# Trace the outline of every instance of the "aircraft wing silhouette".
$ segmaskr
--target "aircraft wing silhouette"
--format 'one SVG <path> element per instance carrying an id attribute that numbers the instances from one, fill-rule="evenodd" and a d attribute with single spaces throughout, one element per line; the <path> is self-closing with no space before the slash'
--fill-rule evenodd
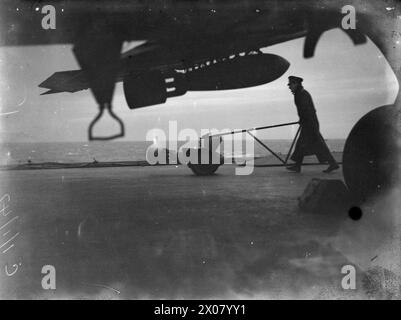
<path id="1" fill-rule="evenodd" d="M 56 72 L 38 86 L 48 89 L 45 93 L 73 92 L 90 89 L 99 106 L 99 117 L 104 110 L 112 110 L 111 103 L 116 82 L 122 81 L 128 106 L 134 108 L 164 103 L 168 98 L 181 95 L 192 90 L 224 90 L 242 88 L 268 83 L 278 78 L 288 69 L 289 63 L 282 57 L 262 53 L 259 49 L 305 36 L 304 57 L 313 57 L 320 36 L 327 30 L 339 28 L 349 35 L 354 44 L 365 43 L 367 34 L 384 53 L 398 78 L 400 68 L 397 50 L 392 50 L 388 44 L 389 37 L 386 33 L 392 21 L 382 4 L 373 3 L 363 4 L 358 0 L 327 2 L 289 0 L 285 1 L 265 0 L 214 1 L 154 0 L 149 1 L 101 0 L 94 4 L 86 0 L 69 1 L 53 0 L 45 3 L 55 8 L 57 21 L 55 30 L 45 30 L 41 25 L 43 4 L 39 1 L 5 0 L 0 3 L 0 46 L 60 44 L 64 43 L 73 44 L 73 51 L 81 69 Z M 356 29 L 342 29 L 343 14 L 341 8 L 346 5 L 352 5 L 356 8 L 358 25 Z M 141 45 L 122 54 L 121 49 L 125 41 L 146 41 Z M 388 1 L 387 5 L 397 6 L 396 2 Z"/>
<path id="2" fill-rule="evenodd" d="M 168 97 L 181 95 L 189 91 L 225 90 L 250 87 L 274 81 L 287 71 L 290 63 L 283 58 L 273 54 L 264 54 L 258 50 L 234 54 L 223 57 L 216 52 L 214 56 L 206 57 L 198 57 L 192 60 L 192 53 L 180 51 L 172 61 L 165 61 L 171 47 L 164 47 L 146 43 L 123 54 L 118 63 L 118 72 L 114 82 L 123 81 L 126 91 L 135 91 L 135 93 L 126 92 L 127 102 L 131 108 L 142 107 L 165 102 Z M 90 88 L 90 84 L 87 78 L 85 70 L 58 71 L 41 83 L 39 87 L 50 89 L 42 94 L 65 92 L 74 92 Z M 150 99 L 159 93 L 160 99 Z M 100 78 L 107 75 L 99 74 Z M 143 101 L 139 100 L 142 94 Z"/>

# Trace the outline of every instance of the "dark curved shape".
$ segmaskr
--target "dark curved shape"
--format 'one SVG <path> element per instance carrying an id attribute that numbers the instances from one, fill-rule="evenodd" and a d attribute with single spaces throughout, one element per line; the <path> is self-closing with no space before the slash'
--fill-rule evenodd
<path id="1" fill-rule="evenodd" d="M 400 115 L 400 111 L 392 105 L 388 105 L 374 109 L 361 118 L 355 125 L 351 131 L 346 141 L 343 154 L 343 173 L 346 184 L 354 197 L 359 201 L 363 202 L 375 196 L 392 187 L 399 181 L 400 173 L 400 144 L 401 138 L 400 129 L 398 125 Z"/>
<path id="2" fill-rule="evenodd" d="M 192 171 L 195 175 L 201 176 L 205 176 L 214 174 L 220 166 L 224 163 L 224 159 L 221 155 L 216 152 L 215 155 L 219 154 L 218 155 L 219 159 L 219 163 L 213 163 L 213 159 L 217 157 L 213 157 L 213 152 L 209 149 L 205 148 L 202 148 L 198 149 L 188 149 L 186 152 L 188 157 L 190 152 L 196 152 L 197 154 L 197 159 L 196 163 L 191 163 L 190 161 L 187 165 Z M 208 158 L 209 162 L 207 163 L 202 163 L 202 157 L 209 153 Z"/>
<path id="3" fill-rule="evenodd" d="M 167 72 L 163 72 L 159 70 L 153 70 L 155 71 L 146 72 L 138 75 L 128 76 L 124 79 L 123 87 L 126 100 L 130 109 L 132 109 L 165 103 L 168 98 L 182 95 L 187 92 L 185 76 L 184 75 L 173 71 Z M 171 82 L 166 82 L 166 80 L 171 80 Z"/>
<path id="4" fill-rule="evenodd" d="M 195 175 L 199 176 L 203 176 L 212 175 L 216 172 L 220 165 L 221 164 L 188 164 L 188 166 L 192 171 Z"/>
<path id="5" fill-rule="evenodd" d="M 153 71 L 132 77 L 128 77 L 124 79 L 123 85 L 125 97 L 128 105 L 130 109 L 159 104 L 161 103 L 165 103 L 167 99 L 167 95 L 165 87 L 164 77 L 160 71 Z"/>

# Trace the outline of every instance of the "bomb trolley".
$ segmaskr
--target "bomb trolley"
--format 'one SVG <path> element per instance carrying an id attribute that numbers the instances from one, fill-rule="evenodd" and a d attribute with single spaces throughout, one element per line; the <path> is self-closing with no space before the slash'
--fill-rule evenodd
<path id="1" fill-rule="evenodd" d="M 354 125 L 345 142 L 343 151 L 342 162 L 338 162 L 342 167 L 344 181 L 348 189 L 355 199 L 362 202 L 392 190 L 399 185 L 401 168 L 400 156 L 401 152 L 401 112 L 399 107 L 393 104 L 378 107 L 370 111 L 366 114 Z M 268 167 L 285 166 L 288 160 L 300 132 L 299 127 L 287 156 L 283 159 L 253 135 L 251 131 L 278 127 L 287 125 L 300 124 L 297 122 L 292 122 L 276 125 L 233 131 L 218 135 L 233 134 L 239 132 L 250 134 L 255 139 L 268 151 L 282 162 L 278 164 L 257 165 L 260 167 Z M 213 174 L 224 161 L 219 164 L 187 164 L 196 175 L 208 175 Z M 317 163 L 306 163 L 305 165 L 317 165 Z"/>
<path id="2" fill-rule="evenodd" d="M 215 146 L 213 146 L 213 138 L 219 137 L 219 145 L 222 141 L 222 137 L 228 135 L 232 135 L 240 133 L 247 133 L 272 155 L 281 162 L 278 164 L 274 164 L 258 165 L 265 167 L 275 167 L 286 166 L 295 144 L 299 136 L 301 127 L 300 125 L 292 141 L 288 152 L 284 158 L 275 152 L 266 144 L 259 139 L 252 133 L 253 131 L 262 130 L 299 124 L 299 122 L 290 122 L 279 124 L 266 126 L 246 129 L 235 130 L 227 132 L 202 136 L 199 141 L 199 148 L 197 149 L 198 155 L 198 161 L 195 163 L 188 162 L 188 166 L 193 172 L 195 174 L 200 176 L 211 175 L 216 172 L 220 165 L 224 164 L 224 157 L 221 155 L 216 156 Z M 207 138 L 209 143 L 209 148 L 202 147 L 202 140 L 206 141 Z M 202 163 L 201 160 L 203 155 L 207 154 L 208 163 Z M 315 165 L 320 163 L 308 163 L 308 165 Z M 216 159 L 217 157 L 218 161 L 212 161 Z"/>

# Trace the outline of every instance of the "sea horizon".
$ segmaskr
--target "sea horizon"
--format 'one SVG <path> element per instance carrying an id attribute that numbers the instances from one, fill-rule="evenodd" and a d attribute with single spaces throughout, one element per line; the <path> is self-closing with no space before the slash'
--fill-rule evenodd
<path id="1" fill-rule="evenodd" d="M 0 165 L 4 166 L 31 163 L 43 163 L 50 162 L 61 163 L 102 162 L 125 161 L 142 161 L 146 160 L 146 150 L 154 144 L 152 141 L 133 141 L 90 141 L 78 142 L 0 142 Z M 288 139 L 263 139 L 262 141 L 277 153 L 286 154 L 290 147 L 292 140 Z M 329 149 L 333 152 L 342 152 L 345 143 L 345 139 L 326 139 Z M 262 146 L 255 141 L 253 155 L 256 157 L 268 156 L 269 154 Z M 158 141 L 159 148 L 174 149 L 175 141 L 169 147 L 169 141 Z M 235 150 L 234 155 L 238 156 L 242 154 L 249 156 L 249 150 L 246 150 L 244 142 L 241 149 Z M 187 141 L 178 141 L 176 144 L 178 149 Z M 224 149 L 224 144 L 222 149 L 225 156 L 230 156 Z"/>

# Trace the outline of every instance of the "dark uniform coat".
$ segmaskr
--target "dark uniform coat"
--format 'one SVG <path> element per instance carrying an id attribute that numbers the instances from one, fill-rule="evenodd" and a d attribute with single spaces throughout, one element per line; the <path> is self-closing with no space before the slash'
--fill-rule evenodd
<path id="1" fill-rule="evenodd" d="M 335 162 L 319 130 L 319 123 L 311 95 L 303 87 L 299 87 L 294 95 L 295 103 L 298 112 L 301 130 L 294 152 L 291 159 L 297 163 L 302 162 L 303 157 L 309 155 L 316 155 L 320 163 L 327 162 Z"/>

